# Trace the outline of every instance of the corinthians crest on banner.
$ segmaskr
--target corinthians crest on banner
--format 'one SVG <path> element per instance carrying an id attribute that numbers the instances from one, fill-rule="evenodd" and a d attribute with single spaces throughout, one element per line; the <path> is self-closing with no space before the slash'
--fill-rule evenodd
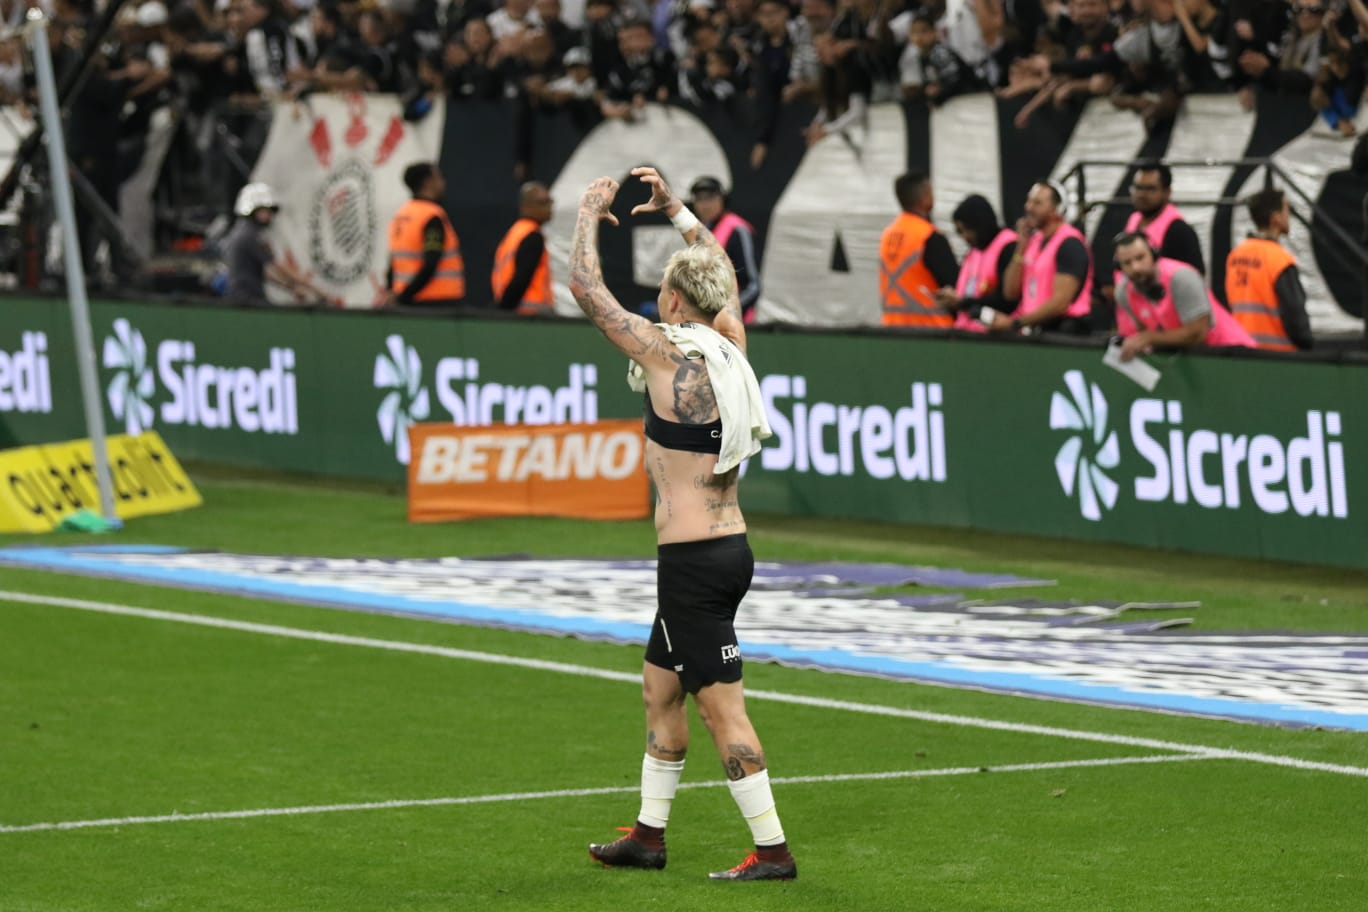
<path id="1" fill-rule="evenodd" d="M 411 196 L 402 181 L 403 170 L 414 161 L 438 159 L 444 123 L 445 105 L 441 100 L 421 123 L 404 122 L 400 103 L 394 96 L 353 94 L 315 94 L 298 103 L 280 103 L 275 108 L 270 136 L 250 179 L 269 183 L 283 204 L 271 232 L 278 257 L 294 265 L 342 306 L 371 307 L 384 287 L 387 266 L 386 227 L 391 216 Z"/>

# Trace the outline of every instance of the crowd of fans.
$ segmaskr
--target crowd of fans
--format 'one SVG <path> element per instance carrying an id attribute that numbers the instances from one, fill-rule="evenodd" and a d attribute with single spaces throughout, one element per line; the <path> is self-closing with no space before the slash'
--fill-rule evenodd
<path id="1" fill-rule="evenodd" d="M 763 161 L 781 105 L 803 98 L 819 111 L 807 132 L 810 141 L 860 118 L 868 103 L 907 97 L 937 104 L 964 92 L 993 90 L 1003 96 L 1030 96 L 1017 121 L 1023 124 L 1038 107 L 1103 94 L 1155 124 L 1171 117 L 1187 92 L 1235 91 L 1249 105 L 1258 91 L 1303 94 L 1334 129 L 1351 134 L 1368 67 L 1368 8 L 1363 0 L 1158 0 L 917 0 L 501 0 L 141 0 L 120 13 L 115 38 L 104 47 L 100 84 L 89 90 L 106 118 L 118 117 L 124 136 L 137 131 L 148 107 L 173 101 L 194 124 L 226 110 L 246 111 L 267 100 L 329 90 L 360 90 L 403 94 L 411 117 L 421 117 L 435 94 L 453 100 L 502 99 L 534 107 L 568 107 L 587 123 L 601 117 L 631 119 L 645 101 L 671 101 L 745 111 L 756 132 L 754 164 Z M 55 44 L 73 50 L 98 13 L 97 0 L 53 0 Z M 23 58 L 12 38 L 0 44 L 0 97 L 24 92 Z M 15 25 L 31 0 L 0 0 L 0 19 Z M 240 121 L 232 126 L 238 137 L 251 129 Z"/>
<path id="2" fill-rule="evenodd" d="M 925 0 L 690 0 L 284 0 L 127 0 L 71 106 L 71 158 L 114 209 L 119 185 L 138 164 L 152 111 L 167 105 L 180 115 L 175 173 L 194 175 L 219 213 L 226 210 L 266 137 L 270 101 L 338 90 L 396 93 L 405 100 L 406 117 L 421 119 L 440 95 L 453 104 L 498 99 L 524 112 L 565 109 L 582 128 L 604 118 L 633 119 L 647 101 L 668 101 L 736 114 L 739 129 L 753 130 L 752 166 L 761 167 L 775 138 L 782 106 L 803 101 L 816 113 L 804 132 L 809 143 L 862 120 L 870 103 L 902 99 L 937 105 L 958 94 L 986 91 L 1026 98 L 1016 119 L 1022 127 L 1042 106 L 1075 104 L 1090 96 L 1106 96 L 1154 126 L 1171 118 L 1187 92 L 1235 92 L 1250 106 L 1258 92 L 1303 94 L 1332 131 L 1352 137 L 1368 70 L 1368 7 L 1365 0 L 1196 0 Z M 50 36 L 59 75 L 82 64 L 81 46 L 104 10 L 102 0 L 0 0 L 0 21 L 17 27 L 30 3 L 52 4 Z M 0 40 L 0 101 L 19 101 L 32 94 L 32 79 L 16 34 Z"/>

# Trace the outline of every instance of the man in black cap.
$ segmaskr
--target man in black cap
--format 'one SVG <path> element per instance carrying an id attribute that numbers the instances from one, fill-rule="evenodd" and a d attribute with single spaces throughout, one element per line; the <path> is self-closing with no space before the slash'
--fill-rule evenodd
<path id="1" fill-rule="evenodd" d="M 744 219 L 727 209 L 726 200 L 721 182 L 715 177 L 703 176 L 690 185 L 691 207 L 724 249 L 731 261 L 736 273 L 739 297 L 745 321 L 752 322 L 754 307 L 760 296 L 760 275 L 755 251 L 754 228 Z"/>

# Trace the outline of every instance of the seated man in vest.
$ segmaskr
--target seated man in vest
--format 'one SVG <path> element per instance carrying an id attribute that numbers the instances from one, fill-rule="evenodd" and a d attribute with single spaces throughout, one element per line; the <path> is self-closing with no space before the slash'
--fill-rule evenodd
<path id="1" fill-rule="evenodd" d="M 939 305 L 957 311 L 954 328 L 983 333 L 996 312 L 1009 313 L 1015 309 L 1016 302 L 1008 302 L 1002 295 L 1003 278 L 1017 247 L 1017 232 L 1001 225 L 991 204 L 983 195 L 973 194 L 963 200 L 952 215 L 956 230 L 970 248 L 960 267 L 955 288 L 939 288 L 934 296 Z"/>
<path id="2" fill-rule="evenodd" d="M 1017 221 L 1018 247 L 1003 279 L 1004 295 L 1008 300 L 1019 298 L 1019 304 L 1012 316 L 1000 314 L 993 318 L 992 330 L 1020 332 L 1053 331 L 1086 335 L 1090 330 L 1092 268 L 1091 253 L 1081 232 L 1065 220 L 1063 188 L 1047 180 L 1035 182 L 1028 194 L 1024 216 Z"/>
<path id="3" fill-rule="evenodd" d="M 459 240 L 441 203 L 446 187 L 443 175 L 434 162 L 419 162 L 410 165 L 404 170 L 403 181 L 414 197 L 396 212 L 389 225 L 389 293 L 383 302 L 390 304 L 432 306 L 456 306 L 464 303 L 465 295 L 464 269 Z"/>
<path id="4" fill-rule="evenodd" d="M 754 229 L 749 222 L 727 209 L 727 202 L 720 180 L 704 176 L 695 181 L 690 188 L 692 209 L 708 228 L 727 254 L 736 272 L 739 296 L 745 321 L 752 322 L 754 308 L 761 291 L 760 276 L 754 241 Z"/>
<path id="5" fill-rule="evenodd" d="M 1177 348 L 1201 345 L 1253 347 L 1253 341 L 1240 325 L 1215 299 L 1196 270 L 1186 263 L 1156 255 L 1148 237 L 1141 230 L 1121 233 L 1113 242 L 1122 277 L 1118 282 L 1116 293 L 1118 329 L 1123 338 L 1119 359 L 1128 361 L 1157 347 Z"/>
<path id="6" fill-rule="evenodd" d="M 496 306 L 502 310 L 512 310 L 521 315 L 551 315 L 554 310 L 549 262 L 542 226 L 552 218 L 552 197 L 546 185 L 539 182 L 529 182 L 522 185 L 519 197 L 520 216 L 505 235 L 496 250 L 491 282 Z"/>
<path id="7" fill-rule="evenodd" d="M 903 211 L 882 232 L 880 243 L 880 298 L 883 325 L 941 329 L 951 328 L 955 317 L 953 310 L 938 303 L 934 291 L 956 283 L 958 267 L 948 241 L 931 223 L 931 213 L 934 206 L 934 192 L 929 175 L 918 171 L 899 176 L 894 183 L 895 195 Z"/>
<path id="8" fill-rule="evenodd" d="M 1281 246 L 1280 239 L 1290 231 L 1290 210 L 1284 191 L 1270 188 L 1253 195 L 1246 203 L 1256 230 L 1252 235 L 1231 250 L 1226 263 L 1226 299 L 1234 316 L 1250 334 L 1259 348 L 1277 351 L 1309 350 L 1313 343 L 1306 307 L 1306 296 L 1300 280 L 1295 257 Z"/>

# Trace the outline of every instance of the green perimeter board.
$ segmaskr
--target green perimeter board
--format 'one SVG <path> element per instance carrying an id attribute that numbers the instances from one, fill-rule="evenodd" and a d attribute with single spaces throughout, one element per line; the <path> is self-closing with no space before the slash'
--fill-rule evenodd
<path id="1" fill-rule="evenodd" d="M 1363 374 L 1360 366 L 1160 354 L 1151 360 L 1164 374 L 1152 394 L 1101 363 L 1099 350 L 958 340 L 863 337 L 783 336 L 757 342 L 752 356 L 779 432 L 748 470 L 747 505 L 768 511 L 966 526 L 1032 534 L 1118 541 L 1199 551 L 1368 566 L 1368 542 L 1360 516 L 1368 512 L 1368 474 L 1360 454 L 1368 452 L 1367 409 L 1353 386 Z M 864 429 L 848 434 L 849 465 L 840 466 L 842 413 L 855 425 L 854 410 L 873 406 L 892 414 L 905 409 L 911 450 L 932 445 L 936 413 L 943 424 L 944 476 L 934 478 L 934 460 L 907 459 L 907 471 L 883 480 L 872 476 L 863 457 Z M 1324 510 L 1300 516 L 1289 495 L 1289 479 L 1259 485 L 1268 501 L 1289 500 L 1281 514 L 1257 508 L 1246 458 L 1235 461 L 1242 439 L 1247 450 L 1257 437 L 1269 460 L 1284 459 L 1298 437 L 1294 457 L 1315 452 L 1315 462 L 1302 458 L 1302 510 Z M 1079 438 L 1075 465 L 1085 459 L 1116 488 L 1110 508 L 1099 496 L 1091 519 L 1084 516 L 1077 471 L 1068 495 L 1055 462 L 1071 436 Z M 1231 471 L 1225 471 L 1222 453 L 1191 452 L 1195 432 L 1198 444 L 1230 436 Z M 1063 413 L 1079 398 L 1077 429 L 1051 427 L 1052 410 Z M 823 452 L 837 455 L 837 474 L 821 474 L 811 454 L 818 439 Z M 1140 499 L 1139 482 L 1168 478 L 1168 497 Z M 1171 442 L 1178 433 L 1185 502 L 1173 480 Z M 1192 477 L 1199 464 L 1206 506 L 1194 498 Z M 1141 454 L 1141 445 L 1156 451 L 1161 473 Z M 825 407 L 829 420 L 816 430 L 811 415 Z M 893 448 L 875 448 L 886 459 Z"/>
<path id="2" fill-rule="evenodd" d="M 0 305 L 0 358 L 4 359 L 4 375 L 0 377 L 0 448 L 4 448 L 85 436 L 83 414 L 80 403 L 78 379 L 74 364 L 74 346 L 68 309 L 65 301 L 58 299 L 7 298 Z M 4 393 L 13 398 L 16 392 L 15 360 L 17 355 L 28 361 L 24 334 L 40 334 L 50 394 L 48 403 L 3 403 Z"/>
<path id="3" fill-rule="evenodd" d="M 1360 394 L 1364 365 L 1165 355 L 1150 359 L 1164 374 L 1153 394 L 1102 364 L 1098 349 L 866 334 L 756 334 L 750 352 L 778 434 L 748 467 L 746 503 L 750 509 L 790 514 L 892 520 L 1125 542 L 1198 551 L 1368 567 L 1368 460 L 1368 408 Z M 99 302 L 92 309 L 104 407 L 111 432 L 128 429 L 127 414 L 111 411 L 109 387 L 126 368 L 104 364 L 107 344 L 130 350 L 142 339 L 154 426 L 181 458 L 345 477 L 403 480 L 396 444 L 382 432 L 388 407 L 392 430 L 409 420 L 471 422 L 471 385 L 478 386 L 477 421 L 503 422 L 515 402 L 525 423 L 639 415 L 642 402 L 624 384 L 626 363 L 591 326 L 574 322 L 452 318 Z M 0 309 L 0 351 L 19 352 L 24 332 L 45 332 L 54 402 L 51 414 L 8 412 L 0 416 L 10 443 L 32 443 L 84 436 L 67 312 L 58 302 L 14 299 Z M 274 425 L 245 432 L 232 408 L 228 428 L 176 413 L 175 389 L 192 363 L 195 381 L 209 384 L 204 402 L 217 406 L 224 386 L 245 390 L 247 423 Z M 1302 482 L 1293 484 L 1284 464 L 1291 456 Z"/>
<path id="4" fill-rule="evenodd" d="M 581 421 L 591 418 L 622 418 L 640 414 L 641 400 L 625 386 L 627 361 L 589 325 L 572 322 L 341 316 L 317 318 L 317 343 L 326 354 L 326 392 L 320 403 L 323 465 L 319 470 L 327 474 L 401 480 L 405 469 L 396 459 L 396 447 L 382 436 L 380 411 L 393 393 L 414 421 L 472 423 L 505 423 L 512 408 L 518 422 Z M 397 360 L 403 361 L 403 375 L 397 384 L 381 376 Z"/>

